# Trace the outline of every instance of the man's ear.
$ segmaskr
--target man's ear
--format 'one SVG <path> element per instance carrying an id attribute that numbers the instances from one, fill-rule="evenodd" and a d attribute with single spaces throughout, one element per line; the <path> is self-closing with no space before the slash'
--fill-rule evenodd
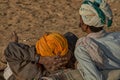
<path id="1" fill-rule="evenodd" d="M 90 26 L 88 25 L 86 25 L 86 32 L 89 33 L 91 32 Z"/>
<path id="2" fill-rule="evenodd" d="M 84 28 L 86 32 L 88 31 L 89 27 L 88 25 L 83 26 L 86 28 Z"/>
<path id="3" fill-rule="evenodd" d="M 86 29 L 89 29 L 89 27 L 90 26 L 86 25 Z"/>

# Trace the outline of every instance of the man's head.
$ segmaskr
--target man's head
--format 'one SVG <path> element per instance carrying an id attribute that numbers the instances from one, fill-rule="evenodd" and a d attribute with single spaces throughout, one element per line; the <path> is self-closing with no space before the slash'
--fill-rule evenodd
<path id="1" fill-rule="evenodd" d="M 64 34 L 64 36 L 58 33 L 46 33 L 37 41 L 36 46 L 36 50 L 38 55 L 39 53 L 41 57 L 40 60 L 40 64 L 43 64 L 45 69 L 50 72 L 53 72 L 55 70 L 60 69 L 64 67 L 66 67 L 66 66 L 69 62 L 70 59 L 72 55 L 70 53 L 72 52 L 68 50 L 68 46 L 69 42 L 67 41 L 68 39 L 66 38 L 71 36 L 67 34 L 66 33 L 66 37 Z M 49 64 L 52 63 L 54 64 Z M 53 62 L 50 62 L 51 61 Z"/>
<path id="2" fill-rule="evenodd" d="M 83 21 L 80 15 L 80 18 L 79 27 L 83 30 L 81 31 L 89 33 L 94 32 L 98 32 L 102 30 L 103 30 L 103 26 L 101 27 L 97 27 L 86 25 Z"/>
<path id="3" fill-rule="evenodd" d="M 111 27 L 112 21 L 112 13 L 110 8 L 108 4 L 103 0 L 84 0 L 82 4 L 81 5 L 79 12 L 80 16 L 80 26 L 82 29 L 82 30 L 86 32 L 86 30 L 87 30 L 89 34 L 89 29 L 93 32 L 97 32 L 101 30 L 102 30 L 103 26 L 106 25 L 109 27 L 110 25 Z"/>

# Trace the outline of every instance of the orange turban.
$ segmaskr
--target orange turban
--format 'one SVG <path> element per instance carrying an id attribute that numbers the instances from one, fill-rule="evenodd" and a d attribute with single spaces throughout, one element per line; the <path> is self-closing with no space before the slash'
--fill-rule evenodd
<path id="1" fill-rule="evenodd" d="M 57 53 L 61 53 L 59 55 L 63 56 L 63 55 L 67 54 L 68 50 L 68 44 L 66 38 L 62 35 L 58 33 L 48 33 L 50 34 L 45 34 L 37 41 L 36 46 L 37 53 L 41 55 L 42 56 L 54 56 L 59 54 Z"/>

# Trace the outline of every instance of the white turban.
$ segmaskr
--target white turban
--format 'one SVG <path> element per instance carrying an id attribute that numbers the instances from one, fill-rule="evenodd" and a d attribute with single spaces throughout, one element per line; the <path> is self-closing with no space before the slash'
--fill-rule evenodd
<path id="1" fill-rule="evenodd" d="M 105 25 L 106 24 L 109 28 L 111 26 L 112 22 L 112 12 L 108 4 L 103 0 L 84 0 L 80 8 L 79 13 L 81 15 L 83 22 L 87 25 L 97 27 L 101 27 Z"/>

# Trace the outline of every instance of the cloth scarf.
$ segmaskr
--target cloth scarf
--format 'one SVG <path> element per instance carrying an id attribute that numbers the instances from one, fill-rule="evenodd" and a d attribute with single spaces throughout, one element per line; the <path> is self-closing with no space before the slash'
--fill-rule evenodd
<path id="1" fill-rule="evenodd" d="M 36 46 L 37 53 L 41 55 L 42 56 L 52 56 L 59 55 L 63 56 L 63 55 L 67 54 L 68 50 L 68 44 L 66 38 L 64 38 L 64 36 L 58 33 L 47 33 L 45 34 L 37 41 Z"/>
<path id="2" fill-rule="evenodd" d="M 112 12 L 109 5 L 107 4 L 105 0 L 84 0 L 79 10 L 79 14 L 80 14 L 83 20 L 83 22 L 87 25 L 97 27 L 101 27 L 105 25 L 107 25 L 109 28 L 112 24 Z"/>

